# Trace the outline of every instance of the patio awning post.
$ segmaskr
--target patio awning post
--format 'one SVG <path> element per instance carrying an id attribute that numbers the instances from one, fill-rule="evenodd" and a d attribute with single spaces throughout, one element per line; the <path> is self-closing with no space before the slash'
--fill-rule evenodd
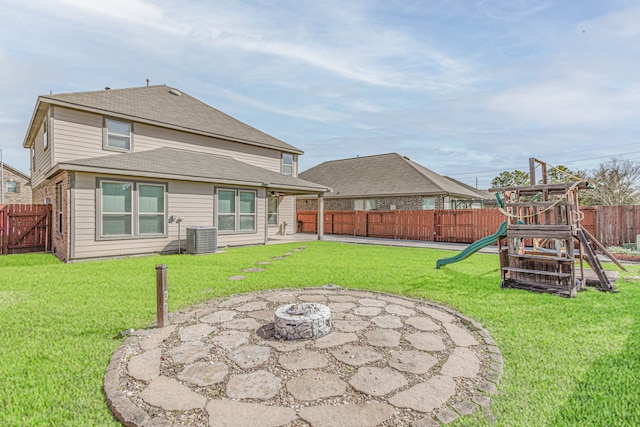
<path id="1" fill-rule="evenodd" d="M 322 194 L 319 194 L 318 205 L 318 220 L 317 225 L 318 223 L 317 230 L 318 240 L 323 240 L 324 230 L 324 194 L 320 193 Z"/>

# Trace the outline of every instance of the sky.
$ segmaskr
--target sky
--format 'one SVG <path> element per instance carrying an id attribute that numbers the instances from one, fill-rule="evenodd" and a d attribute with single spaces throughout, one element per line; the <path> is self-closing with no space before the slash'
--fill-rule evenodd
<path id="1" fill-rule="evenodd" d="M 414 0 L 285 1 L 201 0 L 0 0 L 0 146 L 4 162 L 28 173 L 29 154 L 22 144 L 39 95 L 144 86 L 147 82 L 172 86 L 250 125 L 303 150 L 299 172 L 329 160 L 397 152 L 433 170 L 479 188 L 489 188 L 491 180 L 503 170 L 528 170 L 528 158 L 534 157 L 552 165 L 564 165 L 573 170 L 590 170 L 616 156 L 640 162 L 640 3 L 636 0 Z"/>

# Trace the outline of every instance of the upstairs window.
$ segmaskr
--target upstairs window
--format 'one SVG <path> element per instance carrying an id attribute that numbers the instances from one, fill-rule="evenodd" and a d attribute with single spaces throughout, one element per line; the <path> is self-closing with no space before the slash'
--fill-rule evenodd
<path id="1" fill-rule="evenodd" d="M 293 166 L 294 156 L 291 154 L 287 153 L 283 153 L 282 156 L 282 172 L 284 175 L 293 176 Z"/>
<path id="2" fill-rule="evenodd" d="M 45 150 L 48 146 L 49 139 L 48 136 L 48 118 L 45 118 L 43 125 L 43 146 Z"/>
<path id="3" fill-rule="evenodd" d="M 104 144 L 105 148 L 124 151 L 131 151 L 131 123 L 112 120 L 110 119 L 105 119 L 105 138 Z"/>

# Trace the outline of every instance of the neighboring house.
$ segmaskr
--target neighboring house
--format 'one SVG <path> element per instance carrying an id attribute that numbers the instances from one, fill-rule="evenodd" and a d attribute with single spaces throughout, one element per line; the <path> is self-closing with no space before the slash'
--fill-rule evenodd
<path id="1" fill-rule="evenodd" d="M 5 163 L 3 163 L 1 167 L 3 181 L 2 194 L 4 200 L 4 204 L 32 204 L 32 194 L 31 181 L 28 175 Z M 0 204 L 2 204 L 2 200 L 0 200 Z"/>
<path id="2" fill-rule="evenodd" d="M 24 142 L 31 153 L 31 171 L 34 202 L 53 204 L 53 252 L 60 258 L 67 261 L 102 257 L 177 251 L 179 227 L 181 231 L 181 248 L 185 247 L 188 226 L 217 226 L 219 246 L 265 244 L 271 235 L 295 233 L 295 195 L 321 196 L 328 188 L 297 178 L 298 157 L 303 151 L 231 117 L 174 88 L 160 85 L 125 89 L 39 96 Z M 179 226 L 172 220 L 183 218 Z"/>
<path id="3" fill-rule="evenodd" d="M 493 203 L 493 195 L 487 191 L 479 190 L 448 177 L 440 175 L 396 153 L 385 154 L 361 157 L 325 162 L 299 174 L 301 178 L 322 184 L 333 189 L 324 195 L 324 210 L 397 210 L 452 209 L 480 207 Z M 318 204 L 316 199 L 301 195 L 297 200 L 297 210 L 316 210 Z"/>

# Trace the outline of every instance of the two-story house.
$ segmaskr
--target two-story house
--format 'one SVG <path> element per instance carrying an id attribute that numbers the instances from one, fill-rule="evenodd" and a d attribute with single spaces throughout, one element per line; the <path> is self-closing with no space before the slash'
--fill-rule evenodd
<path id="1" fill-rule="evenodd" d="M 47 95 L 39 96 L 24 142 L 31 154 L 31 172 L 34 203 L 51 203 L 53 207 L 52 251 L 65 261 L 105 257 L 174 251 L 185 247 L 185 229 L 190 226 L 211 225 L 218 228 L 218 246 L 265 244 L 271 235 L 295 232 L 295 195 L 322 196 L 328 187 L 297 178 L 297 160 L 301 150 L 262 132 L 174 88 L 160 85 L 125 89 Z M 177 241 L 180 226 L 182 242 Z M 182 219 L 179 225 L 171 219 Z"/>
<path id="2" fill-rule="evenodd" d="M 31 204 L 32 202 L 31 181 L 28 175 L 13 167 L 5 163 L 0 164 L 0 169 L 2 180 L 2 189 L 0 204 Z"/>

